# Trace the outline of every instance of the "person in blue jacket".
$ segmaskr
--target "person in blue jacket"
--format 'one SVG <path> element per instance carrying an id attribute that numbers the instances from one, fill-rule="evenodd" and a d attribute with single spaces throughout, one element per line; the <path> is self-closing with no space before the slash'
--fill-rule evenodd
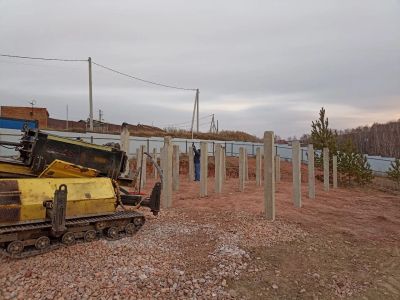
<path id="1" fill-rule="evenodd" d="M 192 145 L 194 156 L 194 165 L 195 177 L 195 181 L 200 181 L 200 161 L 201 149 L 197 150 L 193 142 Z"/>

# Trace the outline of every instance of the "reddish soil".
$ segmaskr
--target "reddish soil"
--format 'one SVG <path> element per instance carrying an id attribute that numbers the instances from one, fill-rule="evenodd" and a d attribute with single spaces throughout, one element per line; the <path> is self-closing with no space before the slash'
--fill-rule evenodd
<path id="1" fill-rule="evenodd" d="M 359 297 L 365 299 L 400 299 L 400 199 L 398 195 L 388 194 L 370 187 L 337 188 L 325 193 L 321 182 L 316 182 L 316 199 L 312 200 L 307 197 L 307 168 L 302 166 L 302 208 L 295 208 L 292 203 L 291 164 L 282 161 L 281 166 L 282 181 L 276 184 L 276 211 L 277 221 L 296 226 L 307 233 L 307 238 L 294 242 L 277 244 L 269 248 L 259 247 L 252 242 L 242 244 L 254 257 L 252 268 L 262 271 L 255 273 L 247 273 L 241 276 L 240 280 L 231 282 L 230 286 L 241 296 L 251 298 L 318 298 L 328 299 L 340 297 Z M 239 192 L 237 178 L 229 178 L 223 187 L 223 193 L 219 195 L 214 193 L 214 178 L 209 178 L 208 185 L 209 197 L 199 198 L 199 182 L 188 182 L 187 175 L 180 175 L 180 191 L 174 193 L 174 202 L 172 210 L 177 210 L 196 217 L 209 214 L 237 216 L 243 213 L 257 220 L 263 216 L 263 187 L 257 187 L 254 181 L 254 159 L 249 159 L 250 180 L 246 184 L 245 192 Z M 237 164 L 233 158 L 226 163 L 231 174 L 236 174 Z M 231 220 L 223 226 L 235 226 L 235 222 Z M 213 174 L 213 165 L 211 160 L 209 174 Z M 180 171 L 187 171 L 183 163 Z"/>
<path id="2" fill-rule="evenodd" d="M 307 198 L 306 169 L 302 168 L 302 208 L 295 208 L 292 202 L 292 188 L 291 165 L 283 161 L 281 165 L 282 182 L 276 184 L 276 220 L 272 222 L 265 220 L 263 210 L 263 188 L 255 185 L 254 176 L 254 159 L 249 159 L 250 180 L 246 183 L 245 192 L 238 192 L 237 159 L 229 158 L 226 163 L 231 176 L 223 185 L 223 194 L 214 194 L 214 178 L 210 177 L 208 183 L 209 197 L 199 198 L 199 182 L 189 182 L 187 177 L 187 160 L 181 163 L 180 189 L 173 194 L 173 208 L 162 210 L 157 218 L 143 208 L 147 221 L 141 230 L 134 236 L 115 241 L 101 240 L 61 248 L 43 255 L 19 260 L 0 257 L 0 299 L 339 299 L 400 299 L 400 196 L 379 191 L 372 187 L 344 188 L 324 192 L 322 183 L 317 182 L 316 199 L 312 200 Z M 149 180 L 144 190 L 150 190 L 155 180 Z M 213 163 L 210 157 L 209 176 L 213 174 Z"/>
<path id="3" fill-rule="evenodd" d="M 281 168 L 282 181 L 276 184 L 276 218 L 301 225 L 308 230 L 319 232 L 327 231 L 346 234 L 360 240 L 400 242 L 400 197 L 378 191 L 368 187 L 346 188 L 332 189 L 328 192 L 324 192 L 322 182 L 316 182 L 316 199 L 312 200 L 308 198 L 307 181 L 307 169 L 303 165 L 302 172 L 302 209 L 296 209 L 292 203 L 291 164 L 282 161 Z M 209 196 L 205 198 L 198 198 L 199 187 L 197 182 L 188 182 L 186 178 L 181 175 L 180 191 L 186 191 L 177 193 L 176 192 L 174 206 L 201 209 L 219 209 L 228 211 L 245 211 L 257 215 L 263 215 L 263 188 L 258 186 L 252 181 L 251 168 L 252 163 L 251 159 L 249 163 L 250 173 L 250 181 L 246 183 L 245 193 L 239 193 L 238 179 L 228 179 L 223 188 L 223 192 L 220 196 L 214 193 L 214 179 L 210 177 L 208 185 Z"/>

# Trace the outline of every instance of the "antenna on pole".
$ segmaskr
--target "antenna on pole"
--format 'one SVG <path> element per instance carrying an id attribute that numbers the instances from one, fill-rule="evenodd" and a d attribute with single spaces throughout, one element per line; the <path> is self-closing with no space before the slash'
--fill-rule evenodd
<path id="1" fill-rule="evenodd" d="M 32 105 L 30 106 L 32 107 L 30 115 L 33 116 L 34 112 L 34 106 L 36 103 L 36 101 L 34 100 L 30 101 L 27 102 Z"/>

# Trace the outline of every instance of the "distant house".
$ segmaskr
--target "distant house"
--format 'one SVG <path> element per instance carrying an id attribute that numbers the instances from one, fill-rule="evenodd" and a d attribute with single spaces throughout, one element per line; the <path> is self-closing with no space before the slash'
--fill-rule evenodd
<path id="1" fill-rule="evenodd" d="M 0 116 L 3 117 L 20 119 L 31 120 L 37 120 L 39 124 L 39 128 L 47 128 L 48 124 L 49 114 L 46 108 L 34 107 L 27 107 L 7 106 L 0 106 Z"/>

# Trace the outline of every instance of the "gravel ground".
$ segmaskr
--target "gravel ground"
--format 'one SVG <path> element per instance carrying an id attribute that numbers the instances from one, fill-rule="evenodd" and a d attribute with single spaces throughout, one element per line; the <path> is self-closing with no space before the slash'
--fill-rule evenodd
<path id="1" fill-rule="evenodd" d="M 92 298 L 109 299 L 148 299 L 152 298 L 175 299 L 207 299 L 212 298 L 219 299 L 240 298 L 235 291 L 229 287 L 228 282 L 238 280 L 243 272 L 247 272 L 251 258 L 242 245 L 270 246 L 280 242 L 290 241 L 306 236 L 305 232 L 293 225 L 288 225 L 278 221 L 273 223 L 241 213 L 236 215 L 207 212 L 195 213 L 185 210 L 174 209 L 163 212 L 157 219 L 149 215 L 145 225 L 137 235 L 116 241 L 99 240 L 95 242 L 71 246 L 43 255 L 20 260 L 1 258 L 0 285 L 1 299 L 88 299 Z"/>
<path id="2" fill-rule="evenodd" d="M 115 241 L 102 240 L 63 248 L 43 255 L 20 260 L 0 258 L 0 299 L 251 299 L 400 299 L 400 198 L 396 195 L 387 194 L 366 188 L 336 189 L 328 193 L 323 191 L 322 183 L 317 182 L 317 197 L 314 201 L 307 198 L 306 184 L 303 184 L 303 206 L 300 210 L 293 206 L 291 198 L 292 188 L 289 164 L 282 162 L 282 181 L 276 188 L 277 218 L 276 222 L 267 222 L 263 217 L 263 187 L 257 187 L 253 181 L 247 182 L 245 193 L 238 192 L 238 178 L 229 179 L 225 184 L 221 195 L 213 194 L 213 178 L 209 182 L 209 197 L 198 198 L 199 185 L 181 176 L 180 191 L 174 194 L 174 207 L 162 212 L 157 218 L 146 213 L 147 221 L 143 228 L 134 236 Z"/>

